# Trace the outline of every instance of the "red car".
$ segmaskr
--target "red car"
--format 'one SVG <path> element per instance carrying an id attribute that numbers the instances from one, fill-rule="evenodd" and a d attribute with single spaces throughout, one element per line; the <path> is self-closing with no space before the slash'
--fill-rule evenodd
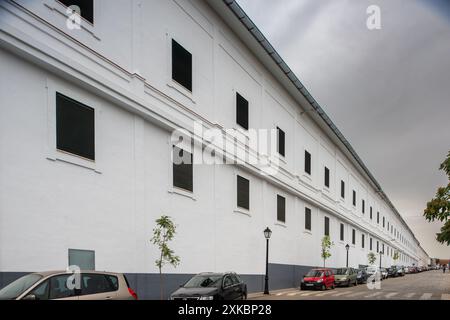
<path id="1" fill-rule="evenodd" d="M 335 280 L 334 275 L 332 270 L 327 268 L 316 268 L 310 270 L 303 278 L 301 282 L 301 290 L 314 289 L 325 290 L 329 288 L 335 289 Z"/>

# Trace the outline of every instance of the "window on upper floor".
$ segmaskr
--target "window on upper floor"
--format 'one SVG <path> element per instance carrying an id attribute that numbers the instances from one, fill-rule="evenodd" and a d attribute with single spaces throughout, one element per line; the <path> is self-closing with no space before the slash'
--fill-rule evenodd
<path id="1" fill-rule="evenodd" d="M 329 188 L 330 184 L 330 172 L 329 170 L 325 165 L 324 170 L 324 185 Z"/>
<path id="2" fill-rule="evenodd" d="M 379 250 L 379 241 L 377 241 L 376 246 L 376 251 L 378 254 Z"/>
<path id="3" fill-rule="evenodd" d="M 311 175 L 311 154 L 309 152 L 305 150 L 305 157 L 304 170 L 307 174 Z"/>
<path id="4" fill-rule="evenodd" d="M 382 222 L 382 227 L 385 228 L 385 218 L 383 215 Z"/>
<path id="5" fill-rule="evenodd" d="M 340 240 L 343 241 L 344 241 L 344 225 L 342 222 L 340 225 Z"/>
<path id="6" fill-rule="evenodd" d="M 330 234 L 330 228 L 329 223 L 330 225 L 330 221 L 329 217 L 324 217 L 324 235 L 329 236 Z"/>
<path id="7" fill-rule="evenodd" d="M 80 16 L 87 20 L 88 21 L 93 24 L 94 22 L 94 0 L 60 0 L 58 1 L 68 7 L 74 6 L 78 7 L 80 11 L 79 12 Z"/>
<path id="8" fill-rule="evenodd" d="M 353 190 L 352 202 L 353 206 L 356 206 L 356 192 L 357 191 Z"/>
<path id="9" fill-rule="evenodd" d="M 248 130 L 249 106 L 249 102 L 238 93 L 236 93 L 236 123 L 246 130 Z"/>
<path id="10" fill-rule="evenodd" d="M 311 209 L 307 207 L 305 207 L 305 229 L 311 231 Z"/>
<path id="11" fill-rule="evenodd" d="M 364 215 L 365 211 L 365 201 L 366 200 L 362 199 L 362 212 Z"/>
<path id="12" fill-rule="evenodd" d="M 380 220 L 380 216 L 378 211 L 377 213 L 377 224 L 379 224 Z"/>
<path id="13" fill-rule="evenodd" d="M 371 221 L 373 217 L 373 211 L 371 206 L 370 208 L 370 217 Z"/>
<path id="14" fill-rule="evenodd" d="M 369 250 L 372 250 L 373 246 L 373 241 L 371 237 L 369 240 Z"/>
<path id="15" fill-rule="evenodd" d="M 58 150 L 64 151 L 91 160 L 95 160 L 95 113 L 94 109 L 59 93 L 56 93 L 56 146 Z"/>
<path id="16" fill-rule="evenodd" d="M 181 85 L 188 90 L 192 92 L 192 54 L 188 51 L 176 41 L 172 39 L 172 79 Z"/>
<path id="17" fill-rule="evenodd" d="M 192 192 L 193 190 L 193 157 L 192 153 L 175 146 L 173 146 L 173 186 Z"/>
<path id="18" fill-rule="evenodd" d="M 241 208 L 249 210 L 249 180 L 238 175 L 237 178 L 237 206 Z"/>
<path id="19" fill-rule="evenodd" d="M 286 201 L 285 197 L 281 196 L 282 195 L 277 195 L 277 220 L 284 223 L 286 222 Z"/>
<path id="20" fill-rule="evenodd" d="M 341 182 L 341 198 L 345 199 L 345 183 L 342 179 Z"/>
<path id="21" fill-rule="evenodd" d="M 352 244 L 355 245 L 356 241 L 356 230 L 354 229 L 352 229 Z"/>
<path id="22" fill-rule="evenodd" d="M 364 248 L 365 246 L 365 236 L 366 235 L 362 234 L 361 241 L 361 247 Z"/>
<path id="23" fill-rule="evenodd" d="M 278 126 L 277 128 L 278 141 L 277 146 L 278 150 L 277 150 L 280 155 L 285 156 L 285 132 L 281 129 Z"/>

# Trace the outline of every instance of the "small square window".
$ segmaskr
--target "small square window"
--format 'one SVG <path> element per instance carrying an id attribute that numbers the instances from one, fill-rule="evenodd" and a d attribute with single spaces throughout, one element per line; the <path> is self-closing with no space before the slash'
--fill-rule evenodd
<path id="1" fill-rule="evenodd" d="M 187 151 L 173 145 L 173 186 L 192 192 L 193 190 L 193 155 Z"/>
<path id="2" fill-rule="evenodd" d="M 278 138 L 278 153 L 283 156 L 285 156 L 285 132 L 281 129 L 278 127 L 277 126 Z"/>
<path id="3" fill-rule="evenodd" d="M 179 44 L 179 43 L 172 39 L 172 79 L 187 89 L 187 90 L 192 91 L 192 54 Z"/>
<path id="4" fill-rule="evenodd" d="M 324 220 L 324 235 L 329 236 L 330 234 L 329 225 L 329 221 L 330 223 L 329 217 L 325 217 Z"/>
<path id="5" fill-rule="evenodd" d="M 277 220 L 281 222 L 285 222 L 286 220 L 286 211 L 285 213 L 286 207 L 285 209 L 286 204 L 286 200 L 283 196 L 279 195 L 277 195 Z"/>
<path id="6" fill-rule="evenodd" d="M 69 266 L 73 266 L 73 265 L 77 266 L 82 270 L 95 270 L 95 251 L 91 250 L 90 250 L 69 249 L 68 252 L 68 260 Z"/>
<path id="7" fill-rule="evenodd" d="M 311 154 L 307 151 L 305 150 L 305 164 L 304 170 L 307 174 L 311 175 Z"/>
<path id="8" fill-rule="evenodd" d="M 91 160 L 95 160 L 95 114 L 94 109 L 78 102 L 59 93 L 56 93 L 56 142 L 58 150 L 65 151 Z"/>
<path id="9" fill-rule="evenodd" d="M 236 123 L 246 130 L 248 130 L 248 115 L 249 105 L 248 101 L 244 98 L 238 93 L 236 93 Z"/>
<path id="10" fill-rule="evenodd" d="M 330 172 L 328 168 L 326 166 L 324 169 L 324 185 L 327 187 L 331 186 L 330 185 Z"/>
<path id="11" fill-rule="evenodd" d="M 91 23 L 95 22 L 94 21 L 94 0 L 58 0 L 67 7 L 73 6 L 77 6 L 80 10 L 80 16 L 82 17 Z"/>
<path id="12" fill-rule="evenodd" d="M 244 178 L 240 176 L 237 176 L 237 206 L 241 208 L 243 208 L 249 210 L 249 180 Z"/>
<path id="13" fill-rule="evenodd" d="M 311 231 L 311 209 L 306 207 L 305 208 L 305 229 Z"/>

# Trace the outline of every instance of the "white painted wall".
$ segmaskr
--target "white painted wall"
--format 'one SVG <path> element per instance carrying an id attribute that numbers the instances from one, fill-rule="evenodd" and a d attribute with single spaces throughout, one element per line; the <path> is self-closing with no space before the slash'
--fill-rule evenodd
<path id="1" fill-rule="evenodd" d="M 351 243 L 351 229 L 357 229 L 356 244 L 350 248 L 350 265 L 366 264 L 370 237 L 381 240 L 419 260 L 427 255 L 413 243 L 413 238 L 354 166 L 303 110 L 222 21 L 203 1 L 116 1 L 95 0 L 95 25 L 87 25 L 81 30 L 68 30 L 65 26 L 64 9 L 58 2 L 50 0 L 32 2 L 0 3 L 0 46 L 0 105 L 0 271 L 22 271 L 66 268 L 68 248 L 96 250 L 96 268 L 126 272 L 157 272 L 154 262 L 158 254 L 149 241 L 155 219 L 163 213 L 172 216 L 179 227 L 173 246 L 183 261 L 179 269 L 167 268 L 172 272 L 191 273 L 208 270 L 232 270 L 248 274 L 263 273 L 265 246 L 262 230 L 268 225 L 273 231 L 270 262 L 301 265 L 321 265 L 320 242 L 323 235 L 324 215 L 330 217 L 331 237 L 335 244 L 328 266 L 345 266 L 345 243 Z M 194 166 L 194 195 L 183 195 L 173 191 L 170 159 L 169 126 L 180 125 L 190 129 L 193 120 L 201 120 L 211 127 L 235 128 L 235 91 L 249 100 L 250 128 L 282 128 L 286 134 L 286 153 L 280 174 L 273 178 L 261 176 L 250 167 L 245 169 L 232 166 Z M 96 164 L 83 163 L 75 157 L 57 152 L 53 143 L 52 98 L 58 89 L 96 109 Z M 170 79 L 170 42 L 173 38 L 193 54 L 193 94 L 188 93 Z M 250 211 L 247 215 L 236 209 L 236 173 L 250 179 Z M 398 241 L 391 243 L 392 234 L 375 223 L 377 211 L 406 236 L 413 246 L 407 247 Z M 276 222 L 276 194 L 286 196 L 286 224 Z M 304 231 L 304 206 L 312 208 L 312 232 Z M 304 174 L 304 149 L 312 153 L 312 176 Z M 330 169 L 330 189 L 324 188 L 324 165 Z M 339 241 L 339 224 L 345 221 L 345 241 Z M 345 200 L 340 199 L 340 179 L 346 181 Z M 357 191 L 357 206 L 352 205 L 352 189 Z M 361 248 L 361 232 L 366 233 L 365 248 Z M 384 256 L 382 265 L 392 265 L 392 259 Z M 361 213 L 361 199 L 366 201 L 365 215 Z M 373 206 L 373 220 L 369 219 L 369 207 Z M 15 43 L 14 36 L 22 39 L 24 43 Z M 38 66 L 25 61 L 40 62 Z"/>

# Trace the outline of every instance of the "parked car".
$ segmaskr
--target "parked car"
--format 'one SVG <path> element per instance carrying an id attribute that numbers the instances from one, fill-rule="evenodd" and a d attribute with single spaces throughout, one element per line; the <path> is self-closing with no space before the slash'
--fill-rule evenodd
<path id="1" fill-rule="evenodd" d="M 357 284 L 359 284 L 366 283 L 367 281 L 368 275 L 365 269 L 361 269 L 357 270 Z"/>
<path id="2" fill-rule="evenodd" d="M 335 282 L 336 287 L 337 286 L 346 286 L 348 287 L 352 285 L 357 285 L 357 272 L 355 269 L 351 268 L 337 268 L 334 274 Z"/>
<path id="3" fill-rule="evenodd" d="M 124 274 L 116 273 L 88 271 L 81 271 L 80 275 L 80 282 L 77 289 L 76 282 L 71 280 L 76 274 L 64 271 L 50 271 L 46 272 L 30 273 L 16 280 L 0 290 L 0 300 L 129 300 L 138 299 L 137 294 L 131 289 L 127 280 Z M 69 284 L 74 283 L 74 289 Z"/>
<path id="4" fill-rule="evenodd" d="M 410 267 L 404 267 L 404 271 L 405 275 L 410 273 Z"/>
<path id="5" fill-rule="evenodd" d="M 386 268 L 380 268 L 381 278 L 383 279 L 387 279 L 388 277 L 388 272 Z"/>
<path id="6" fill-rule="evenodd" d="M 247 286 L 236 273 L 232 272 L 217 273 L 205 272 L 206 273 L 201 273 L 194 276 L 178 289 L 170 295 L 170 300 L 236 300 L 241 299 L 243 300 L 247 298 Z"/>
<path id="7" fill-rule="evenodd" d="M 335 278 L 332 270 L 327 268 L 316 268 L 311 270 L 305 275 L 301 281 L 301 290 L 312 289 L 318 289 L 325 290 L 329 288 L 335 289 Z"/>
<path id="8" fill-rule="evenodd" d="M 405 274 L 404 267 L 402 266 L 398 266 L 397 268 L 397 272 L 398 276 L 404 276 Z"/>
<path id="9" fill-rule="evenodd" d="M 376 281 L 377 280 L 381 280 L 381 273 L 378 267 L 372 266 L 370 266 L 366 268 L 366 271 L 368 275 L 368 281 L 372 276 L 372 282 Z"/>

